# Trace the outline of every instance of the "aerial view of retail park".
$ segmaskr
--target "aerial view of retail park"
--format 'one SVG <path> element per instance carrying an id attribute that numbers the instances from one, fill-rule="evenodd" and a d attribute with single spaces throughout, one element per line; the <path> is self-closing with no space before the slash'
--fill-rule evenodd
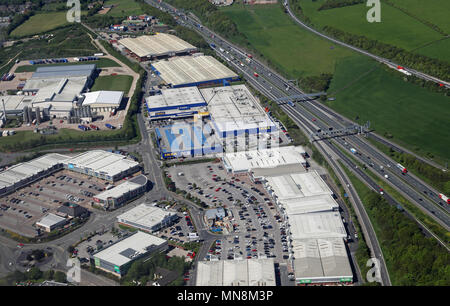
<path id="1" fill-rule="evenodd" d="M 450 160 L 450 112 L 449 1 L 368 1 L 328 0 L 221 0 L 79 0 L 0 0 L 0 286 L 171 286 L 244 286 L 295 287 L 424 286 L 450 286 L 450 174 L 447 167 Z M 257 291 L 259 295 L 246 295 L 244 299 L 269 299 L 273 291 Z M 195 297 L 187 293 L 177 300 L 210 300 L 208 294 Z"/>

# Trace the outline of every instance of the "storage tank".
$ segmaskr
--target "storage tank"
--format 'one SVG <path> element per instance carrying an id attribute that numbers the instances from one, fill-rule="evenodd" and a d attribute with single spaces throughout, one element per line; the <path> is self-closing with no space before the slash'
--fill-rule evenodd
<path id="1" fill-rule="evenodd" d="M 28 115 L 28 106 L 25 106 L 23 109 L 23 122 L 25 123 L 29 123 L 30 121 Z"/>
<path id="2" fill-rule="evenodd" d="M 30 124 L 33 120 L 33 114 L 31 106 L 30 108 L 29 106 L 27 110 L 28 114 L 28 119 Z"/>
<path id="3" fill-rule="evenodd" d="M 38 107 L 37 106 L 35 112 L 36 120 L 37 124 L 40 124 L 41 123 L 40 108 Z"/>

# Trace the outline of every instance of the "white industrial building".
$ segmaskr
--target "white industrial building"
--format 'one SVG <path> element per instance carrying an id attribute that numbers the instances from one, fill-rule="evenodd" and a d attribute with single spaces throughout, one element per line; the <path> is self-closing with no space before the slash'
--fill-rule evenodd
<path id="1" fill-rule="evenodd" d="M 50 174 L 63 168 L 63 162 L 69 159 L 69 157 L 61 154 L 51 153 L 24 163 L 20 163 L 10 167 L 5 170 L 0 172 L 0 196 L 14 191 L 20 188 L 30 184 Z"/>
<path id="2" fill-rule="evenodd" d="M 200 90 L 204 98 L 208 105 L 208 109 L 210 113 L 213 124 L 219 137 L 223 138 L 245 134 L 256 134 L 269 133 L 276 130 L 276 126 L 261 106 L 258 101 L 250 92 L 244 84 L 210 88 L 205 88 Z"/>
<path id="3" fill-rule="evenodd" d="M 118 223 L 140 229 L 145 231 L 152 232 L 158 231 L 162 228 L 172 225 L 174 221 L 178 219 L 178 216 L 175 212 L 166 210 L 149 204 L 144 203 L 137 206 L 118 216 L 117 217 Z"/>
<path id="4" fill-rule="evenodd" d="M 119 180 L 136 172 L 140 169 L 139 163 L 135 161 L 126 158 L 125 156 L 101 150 L 92 150 L 78 155 L 68 160 L 64 161 L 64 167 L 66 169 L 95 177 L 113 182 Z"/>
<path id="5" fill-rule="evenodd" d="M 150 119 L 161 119 L 191 117 L 199 112 L 206 112 L 206 103 L 203 97 L 197 87 L 192 86 L 190 87 L 186 87 L 167 89 L 162 89 L 160 92 L 146 98 L 147 107 Z"/>
<path id="6" fill-rule="evenodd" d="M 124 93 L 121 91 L 93 91 L 95 92 L 83 93 L 84 99 L 81 106 L 90 106 L 93 111 L 102 112 L 109 112 L 120 107 L 123 97 Z"/>
<path id="7" fill-rule="evenodd" d="M 21 95 L 8 95 L 4 96 L 0 96 L 0 99 L 2 103 L 0 105 L 0 111 L 4 113 L 6 112 L 6 115 L 19 115 L 22 113 L 24 106 L 26 106 L 27 105 L 26 100 L 24 103 L 25 96 Z"/>
<path id="8" fill-rule="evenodd" d="M 271 194 L 272 194 L 280 201 L 289 199 L 322 195 L 330 195 L 334 194 L 320 176 L 317 171 L 310 171 L 308 172 L 287 174 L 279 176 L 266 177 L 266 182 L 265 184 Z"/>
<path id="9" fill-rule="evenodd" d="M 25 96 L 22 102 L 23 106 L 27 106 L 35 111 L 38 107 L 42 115 L 51 118 L 55 117 L 60 118 L 69 117 L 71 111 L 75 105 L 81 93 L 87 89 L 92 84 L 96 68 L 96 64 L 89 64 L 85 65 L 70 65 L 38 67 L 30 79 L 26 81 L 25 85 L 22 90 L 23 95 Z"/>
<path id="10" fill-rule="evenodd" d="M 51 213 L 49 213 L 34 225 L 39 228 L 45 230 L 46 232 L 50 232 L 57 228 L 64 226 L 67 222 L 66 218 L 61 217 Z"/>
<path id="11" fill-rule="evenodd" d="M 339 207 L 337 203 L 331 195 L 315 195 L 317 196 L 302 197 L 290 199 L 282 200 L 276 200 L 277 204 L 279 204 L 287 215 L 293 215 L 307 213 L 318 212 L 333 211 L 337 211 Z"/>
<path id="12" fill-rule="evenodd" d="M 235 174 L 240 173 L 246 173 L 250 171 L 256 171 L 256 169 L 272 169 L 276 171 L 276 168 L 281 167 L 287 167 L 291 170 L 304 170 L 304 166 L 306 166 L 306 161 L 304 157 L 305 151 L 303 147 L 299 146 L 296 147 L 292 146 L 285 146 L 283 147 L 279 147 L 267 149 L 244 151 L 224 154 L 223 160 L 224 166 L 228 172 L 231 172 Z"/>
<path id="13" fill-rule="evenodd" d="M 119 241 L 104 249 L 92 255 L 93 256 L 96 268 L 98 268 L 114 274 L 120 277 L 127 271 L 133 261 L 155 252 L 167 249 L 168 245 L 167 241 L 158 237 L 139 231 L 131 236 Z"/>
<path id="14" fill-rule="evenodd" d="M 199 261 L 197 267 L 196 286 L 276 286 L 274 262 L 273 259 L 246 259 L 244 260 L 230 260 L 208 261 Z"/>
<path id="15" fill-rule="evenodd" d="M 316 284 L 339 283 L 351 283 L 353 280 L 353 273 L 349 261 L 345 245 L 341 238 L 322 238 L 318 239 L 306 239 L 296 240 L 293 248 L 294 254 L 294 267 L 296 282 L 298 284 Z"/>
<path id="16" fill-rule="evenodd" d="M 328 212 L 318 212 L 293 215 L 289 215 L 288 218 L 290 234 L 291 239 L 296 240 L 296 239 L 319 238 L 346 238 L 347 234 L 339 212 L 330 211 Z"/>
<path id="17" fill-rule="evenodd" d="M 148 178 L 144 175 L 139 175 L 124 182 L 93 197 L 93 200 L 99 204 L 106 209 L 112 208 L 116 208 L 144 193 L 147 189 Z"/>
<path id="18" fill-rule="evenodd" d="M 184 56 L 171 58 L 167 60 L 163 60 L 152 63 L 151 66 L 152 70 L 157 74 L 168 84 L 174 88 L 179 87 L 196 86 L 214 84 L 220 84 L 240 79 L 238 75 L 211 56 L 199 55 L 201 56 Z"/>
<path id="19" fill-rule="evenodd" d="M 174 56 L 180 54 L 187 54 L 196 51 L 196 47 L 181 39 L 173 35 L 163 33 L 159 33 L 155 35 L 145 35 L 134 38 L 127 38 L 121 39 L 117 42 L 122 45 L 136 56 L 141 61 L 164 56 Z"/>

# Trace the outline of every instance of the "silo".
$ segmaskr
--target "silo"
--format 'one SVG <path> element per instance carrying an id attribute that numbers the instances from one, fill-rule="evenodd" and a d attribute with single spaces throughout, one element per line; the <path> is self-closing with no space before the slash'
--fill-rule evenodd
<path id="1" fill-rule="evenodd" d="M 40 112 L 40 108 L 38 107 L 37 106 L 35 112 L 36 120 L 37 124 L 40 124 L 41 120 Z"/>
<path id="2" fill-rule="evenodd" d="M 26 123 L 30 123 L 30 121 L 28 115 L 28 106 L 25 106 L 23 109 L 23 122 Z"/>
<path id="3" fill-rule="evenodd" d="M 28 113 L 28 119 L 30 123 L 33 121 L 33 114 L 32 107 L 28 107 L 27 111 Z"/>

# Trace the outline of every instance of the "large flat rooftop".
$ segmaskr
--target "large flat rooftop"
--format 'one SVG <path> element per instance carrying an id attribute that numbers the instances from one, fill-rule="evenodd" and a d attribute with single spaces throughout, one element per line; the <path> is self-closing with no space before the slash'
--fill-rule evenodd
<path id="1" fill-rule="evenodd" d="M 247 259 L 245 260 L 231 260 L 209 261 L 198 261 L 196 286 L 276 286 L 274 263 L 273 259 Z"/>
<path id="2" fill-rule="evenodd" d="M 246 172 L 250 170 L 268 168 L 274 168 L 287 165 L 301 165 L 307 162 L 303 156 L 305 152 L 304 148 L 300 146 L 285 146 L 283 147 L 279 147 L 267 149 L 243 151 L 225 154 L 223 159 L 225 167 L 233 172 Z"/>
<path id="3" fill-rule="evenodd" d="M 352 279 L 353 275 L 343 239 L 339 238 L 326 238 L 324 239 L 307 239 L 297 240 L 293 242 L 295 278 L 299 280 L 306 280 L 309 282 L 326 282 L 330 281 L 334 282 L 338 282 L 342 279 Z"/>
<path id="4" fill-rule="evenodd" d="M 85 65 L 55 65 L 39 67 L 35 71 L 32 76 L 32 79 L 43 78 L 59 78 L 82 77 L 90 77 L 93 73 L 96 68 L 96 64 L 87 64 Z"/>
<path id="5" fill-rule="evenodd" d="M 139 57 L 157 57 L 166 55 L 170 55 L 178 53 L 182 53 L 194 51 L 198 48 L 181 39 L 176 36 L 168 34 L 163 33 L 159 33 L 155 35 L 147 35 L 139 36 L 135 38 L 125 38 L 118 41 L 121 44 L 126 48 L 135 54 Z"/>
<path id="6" fill-rule="evenodd" d="M 82 153 L 70 159 L 65 161 L 69 169 L 76 167 L 83 169 L 90 170 L 99 173 L 103 173 L 107 175 L 112 177 L 122 172 L 135 167 L 140 164 L 139 163 L 126 158 L 125 156 L 101 150 L 95 150 Z"/>
<path id="7" fill-rule="evenodd" d="M 291 234 L 291 238 L 294 240 L 298 239 L 319 238 L 343 238 L 348 237 L 339 212 L 330 211 L 332 212 L 318 212 L 301 214 L 289 215 L 289 221 Z"/>
<path id="8" fill-rule="evenodd" d="M 238 75 L 225 66 L 213 57 L 201 55 L 202 56 L 187 56 L 177 57 L 152 63 L 152 67 L 158 72 L 163 80 L 174 87 L 189 86 L 194 86 L 199 84 L 222 80 L 223 79 L 229 79 L 238 78 Z"/>
<path id="9" fill-rule="evenodd" d="M 153 95 L 146 98 L 147 108 L 148 106 L 149 111 L 155 111 L 175 109 L 188 109 L 192 107 L 199 106 L 206 106 L 206 103 L 200 92 L 197 87 L 191 86 L 193 87 L 187 87 L 168 89 L 163 89 L 160 94 Z"/>
<path id="10" fill-rule="evenodd" d="M 55 153 L 51 153 L 32 160 L 24 163 L 20 163 L 10 167 L 4 171 L 0 172 L 0 187 L 7 187 L 17 183 L 32 176 L 47 170 L 58 164 L 62 164 L 62 163 L 70 158 L 70 157 L 60 154 Z"/>
<path id="11" fill-rule="evenodd" d="M 260 105 L 258 100 L 253 96 L 245 85 L 237 85 L 209 88 L 205 88 L 200 90 L 205 100 L 207 101 L 209 110 L 214 124 L 219 132 L 229 132 L 245 130 L 257 130 L 266 131 L 269 126 L 271 130 L 275 130 L 275 125 L 269 118 L 264 110 Z"/>
<path id="12" fill-rule="evenodd" d="M 316 171 L 310 171 L 308 172 L 288 174 L 279 176 L 267 177 L 267 184 L 273 191 L 279 200 L 282 201 L 288 199 L 306 197 L 320 195 L 329 195 L 334 194 Z"/>
<path id="13" fill-rule="evenodd" d="M 128 180 L 110 189 L 100 193 L 94 197 L 103 201 L 107 201 L 108 198 L 112 198 L 116 199 L 119 198 L 125 194 L 136 190 L 140 188 L 147 183 L 146 177 L 142 175 L 138 176 L 140 177 L 135 177 L 137 178 L 141 177 L 144 178 L 144 182 L 140 183 L 137 182 L 133 179 Z"/>
<path id="14" fill-rule="evenodd" d="M 133 224 L 139 226 L 150 228 L 160 223 L 167 218 L 175 215 L 175 213 L 158 207 L 155 207 L 150 204 L 143 203 L 133 208 L 118 216 L 117 217 L 118 222 L 125 223 Z"/>
<path id="15" fill-rule="evenodd" d="M 288 215 L 302 214 L 304 213 L 319 212 L 330 211 L 338 209 L 339 206 L 332 196 L 327 194 L 328 195 L 320 195 L 305 197 L 301 197 L 292 199 L 288 199 L 283 201 L 279 201 L 282 205 Z"/>
<path id="16" fill-rule="evenodd" d="M 139 231 L 137 233 L 116 243 L 105 249 L 93 255 L 94 257 L 105 261 L 112 264 L 120 267 L 129 262 L 134 258 L 142 254 L 146 254 L 148 249 L 152 246 L 157 247 L 167 242 L 161 238 Z"/>

